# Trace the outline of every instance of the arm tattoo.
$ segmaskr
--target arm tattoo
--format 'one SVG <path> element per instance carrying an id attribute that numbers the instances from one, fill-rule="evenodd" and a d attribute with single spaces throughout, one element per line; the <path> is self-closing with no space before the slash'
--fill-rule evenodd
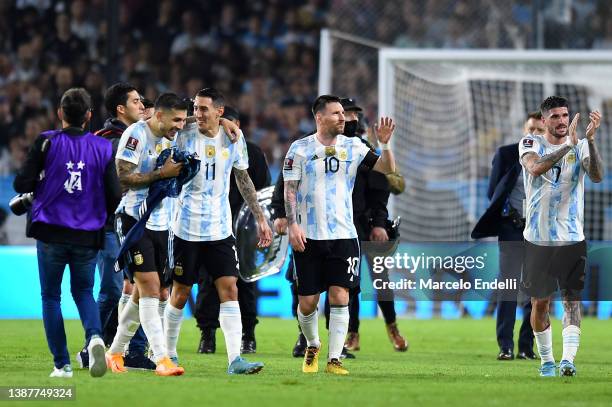
<path id="1" fill-rule="evenodd" d="M 583 160 L 583 166 L 589 177 L 592 181 L 598 183 L 603 179 L 603 175 L 604 171 L 602 158 L 594 141 L 590 140 L 588 141 L 589 153 L 590 156 Z"/>
<path id="2" fill-rule="evenodd" d="M 122 189 L 140 189 L 148 186 L 155 181 L 161 179 L 160 174 L 160 170 L 158 169 L 148 173 L 136 173 L 134 171 L 138 165 L 117 158 L 116 165 L 119 179 Z"/>
<path id="3" fill-rule="evenodd" d="M 285 205 L 286 217 L 289 225 L 296 223 L 297 201 L 297 195 L 298 181 L 285 181 L 285 189 L 284 193 L 285 197 Z"/>
<path id="4" fill-rule="evenodd" d="M 538 157 L 536 153 L 528 153 L 521 158 L 521 160 L 525 165 L 531 174 L 538 176 L 544 174 L 549 170 L 562 158 L 570 151 L 571 147 L 566 145 L 554 152 L 550 154 L 540 157 Z"/>
<path id="5" fill-rule="evenodd" d="M 256 218 L 256 219 L 260 220 L 264 218 L 263 212 L 258 202 L 256 190 L 252 181 L 246 170 L 241 170 L 234 168 L 233 172 L 235 176 L 237 186 L 243 198 L 247 204 L 249 208 Z"/>
<path id="6" fill-rule="evenodd" d="M 574 301 L 567 299 L 563 299 L 562 304 L 563 302 L 564 312 L 562 323 L 564 328 L 570 325 L 580 327 L 581 319 L 581 307 L 580 301 Z"/>

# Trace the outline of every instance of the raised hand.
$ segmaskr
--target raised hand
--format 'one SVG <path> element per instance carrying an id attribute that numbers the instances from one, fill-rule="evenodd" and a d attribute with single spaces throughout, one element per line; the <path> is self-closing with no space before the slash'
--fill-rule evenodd
<path id="1" fill-rule="evenodd" d="M 599 127 L 601 123 L 601 114 L 597 109 L 589 114 L 590 122 L 586 130 L 586 136 L 588 140 L 592 141 L 595 135 L 596 131 Z"/>
<path id="2" fill-rule="evenodd" d="M 577 126 L 579 122 L 580 115 L 578 112 L 574 117 L 568 129 L 568 131 L 566 143 L 571 146 L 576 146 L 578 143 L 577 130 Z"/>
<path id="3" fill-rule="evenodd" d="M 388 117 L 381 117 L 380 122 L 375 125 L 375 132 L 377 139 L 379 143 L 387 144 L 389 142 L 392 135 L 395 129 L 395 125 L 392 119 Z"/>

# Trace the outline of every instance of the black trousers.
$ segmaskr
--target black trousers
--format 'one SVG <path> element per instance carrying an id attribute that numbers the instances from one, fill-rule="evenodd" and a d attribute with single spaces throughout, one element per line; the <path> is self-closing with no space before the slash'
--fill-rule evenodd
<path id="1" fill-rule="evenodd" d="M 216 288 L 211 277 L 206 274 L 203 280 L 199 282 L 199 290 L 196 299 L 194 315 L 197 321 L 197 325 L 201 330 L 208 329 L 215 329 L 220 327 L 219 319 L 220 302 Z M 243 335 L 254 338 L 254 334 L 255 326 L 258 322 L 257 317 L 257 290 L 256 283 L 247 283 L 238 277 L 237 285 L 238 291 L 238 297 L 241 315 Z"/>
<path id="2" fill-rule="evenodd" d="M 523 240 L 523 231 L 515 227 L 509 219 L 504 219 L 500 226 L 499 242 L 500 254 L 500 279 L 511 278 L 516 278 L 520 282 L 521 269 L 523 261 L 522 257 L 523 255 L 522 244 L 517 244 Z M 496 333 L 499 347 L 504 350 L 514 350 L 514 327 L 516 320 L 516 310 L 518 303 L 518 289 L 517 291 L 517 300 L 513 301 L 499 301 L 497 305 Z M 523 320 L 519 331 L 518 348 L 519 352 L 530 352 L 533 350 L 534 338 L 532 328 L 530 324 L 531 306 L 530 300 L 526 298 L 521 305 L 523 308 Z M 504 242 L 517 242 L 516 244 L 504 244 Z"/>

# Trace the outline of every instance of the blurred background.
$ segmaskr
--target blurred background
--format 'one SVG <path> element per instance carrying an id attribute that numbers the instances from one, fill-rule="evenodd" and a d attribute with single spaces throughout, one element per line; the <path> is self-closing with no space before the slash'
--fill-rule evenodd
<path id="1" fill-rule="evenodd" d="M 308 106 L 319 92 L 320 80 L 331 93 L 356 98 L 370 122 L 377 118 L 380 96 L 378 86 L 378 50 L 384 47 L 445 50 L 472 49 L 524 49 L 599 50 L 612 49 L 612 18 L 608 0 L 385 0 L 284 0 L 214 1 L 77 0 L 0 0 L 0 245 L 33 245 L 25 236 L 25 219 L 9 215 L 8 202 L 13 195 L 12 180 L 38 133 L 58 126 L 55 110 L 62 92 L 73 86 L 83 86 L 92 94 L 95 106 L 91 129 L 98 130 L 107 116 L 102 103 L 105 88 L 118 80 L 131 82 L 151 101 L 160 93 L 168 90 L 189 98 L 202 88 L 211 85 L 223 91 L 229 104 L 239 108 L 244 134 L 264 150 L 275 181 L 289 143 L 315 129 Z M 468 100 L 474 105 L 468 112 L 454 107 L 465 102 L 456 99 L 447 79 L 437 84 L 426 76 L 429 67 L 408 68 L 394 79 L 393 111 L 402 127 L 406 152 L 418 141 L 431 136 L 431 143 L 420 142 L 401 168 L 407 174 L 408 190 L 394 202 L 401 209 L 419 201 L 426 203 L 404 214 L 403 238 L 418 240 L 468 240 L 471 227 L 487 204 L 485 193 L 492 155 L 499 145 L 520 139 L 521 125 L 527 112 L 536 109 L 548 89 L 568 97 L 572 106 L 582 113 L 592 108 L 603 109 L 604 121 L 600 132 L 604 162 L 610 163 L 608 135 L 612 92 L 591 96 L 592 86 L 557 83 L 551 88 L 527 76 L 508 81 L 504 76 L 513 67 L 493 68 L 486 82 L 480 78 L 463 79 L 469 89 Z M 593 240 L 612 240 L 611 181 L 607 178 L 600 186 L 587 185 L 586 233 Z M 331 57 L 332 69 L 319 78 L 321 29 L 329 29 L 329 42 L 322 51 Z M 11 267 L 23 267 L 21 257 L 10 264 L 3 256 L 2 275 Z M 434 228 L 423 227 L 418 220 L 446 219 Z M 272 279 L 261 281 L 261 292 L 277 289 Z M 459 146 L 473 144 L 468 156 L 453 154 Z M 550 75 L 550 65 L 543 65 L 531 73 Z M 507 114 L 518 93 L 521 108 Z M 428 115 L 413 127 L 415 111 Z M 612 73 L 610 69 L 596 72 L 604 82 Z M 475 64 L 459 66 L 459 72 L 474 70 Z M 439 78 L 454 77 L 452 73 L 440 72 Z M 447 102 L 451 103 L 446 111 L 437 107 Z M 456 126 L 469 121 L 468 129 Z"/>

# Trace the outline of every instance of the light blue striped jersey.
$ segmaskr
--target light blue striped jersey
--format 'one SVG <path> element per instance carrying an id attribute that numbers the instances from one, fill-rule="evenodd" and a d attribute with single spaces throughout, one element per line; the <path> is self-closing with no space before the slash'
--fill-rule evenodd
<path id="1" fill-rule="evenodd" d="M 587 139 L 583 139 L 548 171 L 540 176 L 534 177 L 523 167 L 523 175 L 526 197 L 526 223 L 524 234 L 526 240 L 535 244 L 550 245 L 565 242 L 578 242 L 585 239 L 583 231 L 584 196 L 584 181 L 585 171 L 581 162 L 589 155 Z M 519 156 L 523 157 L 525 153 L 534 152 L 541 157 L 553 153 L 565 145 L 552 145 L 542 135 L 527 135 L 519 142 Z"/>
<path id="2" fill-rule="evenodd" d="M 288 152 L 284 163 L 283 174 L 285 181 L 299 181 L 297 193 L 297 221 L 304 231 L 308 239 L 319 240 L 351 239 L 358 237 L 353 221 L 352 193 L 358 167 L 370 150 L 359 138 L 338 135 L 334 146 L 326 146 L 320 143 L 314 134 L 292 143 Z"/>
<path id="3" fill-rule="evenodd" d="M 246 143 L 242 134 L 237 142 L 232 144 L 222 127 L 214 138 L 208 137 L 200 133 L 196 123 L 191 123 L 177 134 L 177 148 L 184 151 L 197 153 L 201 161 L 200 170 L 190 182 L 183 186 L 181 194 L 175 203 L 172 226 L 175 235 L 184 240 L 193 241 L 213 241 L 225 239 L 232 234 L 232 216 L 229 201 L 230 178 L 232 174 L 232 168 L 243 170 L 248 169 L 248 157 Z"/>
<path id="4" fill-rule="evenodd" d="M 157 158 L 163 150 L 172 146 L 172 142 L 164 137 L 156 137 L 151 131 L 145 120 L 141 120 L 127 127 L 120 139 L 116 156 L 116 161 L 123 160 L 136 165 L 135 173 L 151 173 L 155 168 Z M 129 189 L 124 195 L 117 209 L 117 213 L 123 212 L 135 218 L 140 219 L 139 210 L 148 195 L 149 186 L 138 189 Z M 147 229 L 159 231 L 168 229 L 170 219 L 169 202 L 170 198 L 165 198 L 151 214 L 146 224 Z"/>

